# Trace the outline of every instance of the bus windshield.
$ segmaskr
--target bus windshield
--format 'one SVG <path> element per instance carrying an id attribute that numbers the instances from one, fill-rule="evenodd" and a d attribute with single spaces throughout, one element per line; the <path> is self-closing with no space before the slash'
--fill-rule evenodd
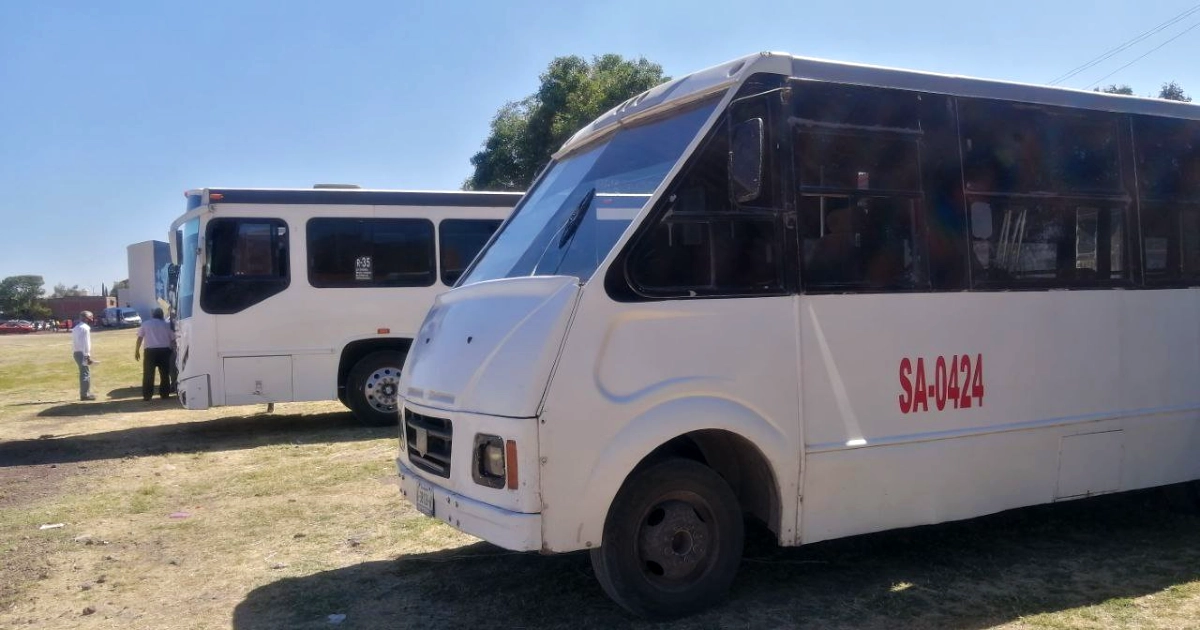
<path id="1" fill-rule="evenodd" d="M 616 213 L 596 212 L 601 203 L 617 195 L 645 202 L 659 185 L 712 113 L 719 98 L 715 96 L 668 116 L 640 125 L 621 129 L 602 142 L 585 147 L 553 164 L 526 198 L 514 216 L 491 243 L 462 281 L 461 285 L 508 277 L 547 275 L 572 275 L 585 282 L 624 232 L 641 206 Z"/>
<path id="2" fill-rule="evenodd" d="M 177 256 L 179 268 L 179 277 L 177 290 L 175 294 L 176 303 L 175 310 L 179 319 L 186 319 L 192 317 L 194 298 L 194 292 L 196 273 L 196 261 L 199 233 L 199 218 L 193 218 L 182 225 L 179 229 L 180 234 L 176 242 L 180 244 Z"/>

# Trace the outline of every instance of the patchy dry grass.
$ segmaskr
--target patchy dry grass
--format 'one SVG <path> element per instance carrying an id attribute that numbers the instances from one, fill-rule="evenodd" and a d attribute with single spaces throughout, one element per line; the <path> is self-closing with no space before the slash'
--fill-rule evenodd
<path id="1" fill-rule="evenodd" d="M 326 628 L 329 613 L 347 614 L 343 628 L 418 627 L 641 627 L 604 598 L 582 553 L 550 557 L 511 553 L 480 543 L 419 514 L 398 498 L 393 473 L 394 430 L 361 428 L 336 403 L 282 405 L 269 417 L 250 407 L 187 413 L 170 401 L 141 402 L 131 331 L 96 334 L 98 402 L 76 402 L 75 377 L 65 334 L 0 338 L 0 628 Z M 973 521 L 835 541 L 798 549 L 778 549 L 761 530 L 753 530 L 733 597 L 724 606 L 667 628 L 1200 628 L 1200 516 L 1174 508 L 1162 493 L 1147 492 L 1013 512 Z"/>

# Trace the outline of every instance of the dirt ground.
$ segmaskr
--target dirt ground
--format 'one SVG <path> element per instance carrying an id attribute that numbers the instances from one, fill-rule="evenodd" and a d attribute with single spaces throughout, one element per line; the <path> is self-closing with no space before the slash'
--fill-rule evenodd
<path id="1" fill-rule="evenodd" d="M 395 429 L 363 428 L 337 403 L 281 404 L 272 415 L 248 406 L 188 413 L 171 400 L 141 401 L 132 330 L 96 333 L 95 402 L 79 402 L 67 335 L 0 336 L 0 628 L 358 628 L 505 627 L 619 628 L 649 626 L 625 615 L 602 595 L 583 553 L 550 557 L 505 552 L 423 517 L 398 497 L 394 473 Z M 1173 492 L 1149 491 L 1010 512 L 972 521 L 853 538 L 796 549 L 778 549 L 761 529 L 751 528 L 744 562 L 728 603 L 665 628 L 1200 628 L 1200 516 Z"/>

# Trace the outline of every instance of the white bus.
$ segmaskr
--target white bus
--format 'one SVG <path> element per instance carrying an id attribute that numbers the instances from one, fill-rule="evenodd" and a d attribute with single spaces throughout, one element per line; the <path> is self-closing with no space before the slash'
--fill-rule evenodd
<path id="1" fill-rule="evenodd" d="M 403 436 L 397 461 L 403 494 L 425 513 L 505 548 L 553 553 L 587 549 L 605 592 L 631 612 L 657 617 L 681 615 L 718 601 L 733 579 L 742 552 L 743 513 L 765 522 L 783 546 L 972 517 L 1018 507 L 1198 479 L 1200 467 L 1200 108 L 1192 105 L 763 54 L 672 80 L 618 106 L 570 138 L 454 289 L 439 297 L 423 323 L 401 378 Z M 634 215 L 598 213 L 595 201 L 610 193 L 648 196 Z"/>
<path id="2" fill-rule="evenodd" d="M 396 423 L 398 374 L 420 321 L 436 295 L 452 285 L 520 198 L 518 193 L 435 192 L 349 189 L 258 189 L 206 188 L 187 192 L 187 211 L 171 225 L 172 256 L 179 268 L 173 317 L 176 327 L 179 400 L 187 409 L 291 401 L 341 400 L 366 424 Z"/>

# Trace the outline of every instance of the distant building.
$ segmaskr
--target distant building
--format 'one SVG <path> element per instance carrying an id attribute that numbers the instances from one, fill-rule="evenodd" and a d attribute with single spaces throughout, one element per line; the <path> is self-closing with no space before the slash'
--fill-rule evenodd
<path id="1" fill-rule="evenodd" d="M 143 319 L 149 319 L 154 308 L 162 306 L 158 299 L 166 300 L 166 268 L 170 263 L 170 250 L 167 243 L 158 241 L 146 241 L 128 246 L 128 288 L 119 290 L 119 307 L 128 306 L 137 310 Z"/>
<path id="2" fill-rule="evenodd" d="M 116 298 L 99 296 L 69 296 L 54 298 L 46 298 L 45 302 L 50 309 L 54 319 L 75 319 L 81 311 L 86 310 L 91 311 L 98 319 L 105 308 L 117 306 Z"/>

